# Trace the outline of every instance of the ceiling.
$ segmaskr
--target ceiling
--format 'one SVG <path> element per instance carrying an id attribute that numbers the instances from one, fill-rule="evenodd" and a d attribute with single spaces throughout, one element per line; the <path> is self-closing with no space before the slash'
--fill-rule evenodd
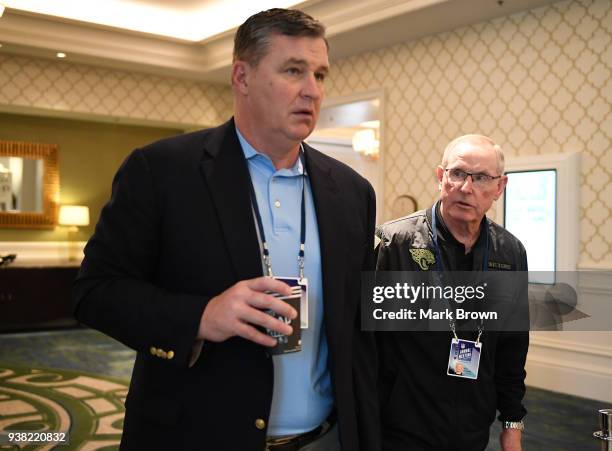
<path id="1" fill-rule="evenodd" d="M 0 0 L 0 7 L 6 7 L 0 22 L 0 52 L 55 59 L 58 52 L 66 53 L 68 61 L 198 80 L 228 83 L 231 63 L 234 30 L 239 24 L 256 11 L 273 7 L 298 7 L 326 24 L 332 60 L 410 40 L 427 35 L 537 7 L 555 0 L 309 0 L 298 2 L 291 0 L 129 0 Z"/>
<path id="2" fill-rule="evenodd" d="M 136 32 L 187 42 L 199 42 L 240 25 L 248 17 L 258 11 L 274 7 L 294 7 L 301 2 L 294 0 L 260 0 L 256 2 L 245 0 L 83 0 L 1 0 L 5 7 L 16 12 L 59 20 L 99 26 L 120 30 Z"/>

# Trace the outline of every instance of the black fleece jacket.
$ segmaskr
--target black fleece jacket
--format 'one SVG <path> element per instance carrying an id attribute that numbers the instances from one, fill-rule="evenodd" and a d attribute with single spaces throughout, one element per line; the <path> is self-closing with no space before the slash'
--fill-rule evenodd
<path id="1" fill-rule="evenodd" d="M 485 330 L 481 338 L 483 347 L 477 380 L 449 377 L 446 372 L 452 335 L 449 327 L 449 332 L 377 332 L 377 343 L 379 354 L 379 391 L 384 450 L 438 451 L 447 450 L 476 451 L 486 449 L 489 437 L 489 428 L 498 409 L 500 421 L 519 421 L 527 414 L 522 402 L 525 391 L 525 363 L 529 341 L 529 332 L 502 332 Z M 526 251 L 520 241 L 503 228 L 484 217 L 481 229 L 481 235 L 471 251 L 466 256 L 464 246 L 453 237 L 436 209 L 438 238 L 444 271 L 460 271 L 483 270 L 483 260 L 488 253 L 488 270 L 527 271 Z M 435 256 L 432 234 L 431 208 L 379 226 L 376 234 L 381 240 L 377 248 L 377 271 L 420 271 L 432 262 L 418 263 L 410 249 L 428 249 Z M 461 332 L 459 338 L 476 340 L 476 332 Z M 488 252 L 485 251 L 486 233 L 488 233 Z"/>

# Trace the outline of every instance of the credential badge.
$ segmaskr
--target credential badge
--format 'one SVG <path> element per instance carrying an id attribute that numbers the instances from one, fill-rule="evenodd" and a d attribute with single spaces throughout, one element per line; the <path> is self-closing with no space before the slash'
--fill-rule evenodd
<path id="1" fill-rule="evenodd" d="M 410 251 L 412 258 L 419 266 L 423 270 L 429 270 L 429 266 L 435 264 L 435 258 L 433 254 L 429 249 L 424 249 L 420 248 L 418 249 L 410 249 Z"/>

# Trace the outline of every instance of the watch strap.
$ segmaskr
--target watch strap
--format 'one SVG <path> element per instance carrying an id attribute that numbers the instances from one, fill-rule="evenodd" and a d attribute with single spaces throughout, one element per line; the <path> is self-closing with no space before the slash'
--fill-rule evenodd
<path id="1" fill-rule="evenodd" d="M 503 421 L 502 424 L 502 428 L 505 429 L 516 429 L 522 431 L 524 430 L 524 424 L 522 420 L 518 421 Z"/>

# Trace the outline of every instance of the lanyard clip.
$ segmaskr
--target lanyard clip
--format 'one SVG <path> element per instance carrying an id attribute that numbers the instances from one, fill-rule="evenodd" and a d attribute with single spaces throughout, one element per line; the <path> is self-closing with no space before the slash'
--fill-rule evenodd
<path id="1" fill-rule="evenodd" d="M 270 277 L 274 276 L 273 275 L 270 256 L 266 241 L 265 243 L 265 240 L 262 244 L 263 251 L 262 254 L 262 259 L 267 271 L 267 275 Z"/>
<path id="2" fill-rule="evenodd" d="M 270 258 L 268 256 L 264 256 L 263 259 L 264 264 L 266 268 L 267 274 L 269 277 L 273 277 L 272 267 L 270 262 Z"/>
<path id="3" fill-rule="evenodd" d="M 300 247 L 297 259 L 298 261 L 298 266 L 300 280 L 304 278 L 304 265 L 305 245 L 302 241 L 302 243 L 300 243 Z"/>

